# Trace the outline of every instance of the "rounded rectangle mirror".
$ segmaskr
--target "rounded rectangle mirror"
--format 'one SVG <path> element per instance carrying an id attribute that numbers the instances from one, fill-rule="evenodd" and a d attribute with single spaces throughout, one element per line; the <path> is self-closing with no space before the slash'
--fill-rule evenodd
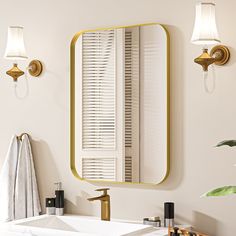
<path id="1" fill-rule="evenodd" d="M 167 31 L 161 24 L 147 24 L 80 31 L 73 37 L 71 44 L 71 115 L 70 123 L 71 141 L 71 170 L 77 178 L 90 181 L 100 181 L 130 183 L 140 183 L 157 184 L 161 182 L 167 177 L 169 170 L 169 37 Z"/>

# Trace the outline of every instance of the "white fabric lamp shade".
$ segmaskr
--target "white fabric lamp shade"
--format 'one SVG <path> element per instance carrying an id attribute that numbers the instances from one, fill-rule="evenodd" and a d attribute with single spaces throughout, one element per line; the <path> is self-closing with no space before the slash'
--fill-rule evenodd
<path id="1" fill-rule="evenodd" d="M 215 15 L 215 4 L 213 3 L 205 3 L 201 2 L 196 5 L 196 12 L 194 28 L 192 36 L 191 41 L 194 44 L 204 45 L 208 45 L 220 43 L 220 41 L 217 29 Z"/>
<path id="2" fill-rule="evenodd" d="M 23 35 L 23 27 L 15 26 L 12 26 L 8 27 L 8 36 L 7 45 L 5 53 L 5 57 L 6 59 L 19 60 L 23 60 L 28 58 L 26 54 Z"/>

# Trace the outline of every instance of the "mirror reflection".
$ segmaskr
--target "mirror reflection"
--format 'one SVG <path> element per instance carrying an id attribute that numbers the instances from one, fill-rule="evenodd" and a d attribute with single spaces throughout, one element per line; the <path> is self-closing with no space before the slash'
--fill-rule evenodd
<path id="1" fill-rule="evenodd" d="M 165 29 L 159 24 L 146 25 L 89 31 L 82 33 L 75 43 L 74 73 L 75 95 L 74 107 L 75 111 L 74 127 L 75 131 L 75 167 L 80 177 L 89 180 L 97 180 L 121 182 L 152 183 L 159 183 L 166 177 L 168 170 L 168 65 L 168 37 Z"/>

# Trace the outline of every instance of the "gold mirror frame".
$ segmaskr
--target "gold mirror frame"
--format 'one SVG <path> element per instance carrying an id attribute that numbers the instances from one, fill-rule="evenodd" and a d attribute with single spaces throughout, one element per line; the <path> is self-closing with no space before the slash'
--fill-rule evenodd
<path id="1" fill-rule="evenodd" d="M 85 181 L 92 183 L 106 183 L 106 185 L 113 184 L 133 184 L 154 185 L 158 185 L 164 182 L 168 176 L 170 171 L 170 71 L 170 40 L 169 34 L 166 28 L 162 24 L 156 23 L 148 23 L 146 24 L 141 24 L 125 26 L 121 26 L 105 28 L 98 28 L 90 30 L 83 30 L 76 33 L 72 39 L 70 46 L 70 167 L 73 174 L 77 179 Z M 90 180 L 83 178 L 79 175 L 76 167 L 75 146 L 75 46 L 78 39 L 81 35 L 87 32 L 93 32 L 101 30 L 110 30 L 114 29 L 127 28 L 143 26 L 149 26 L 152 25 L 157 25 L 161 26 L 164 30 L 166 34 L 167 42 L 167 49 L 166 47 L 167 55 L 167 75 L 166 79 L 167 87 L 166 85 L 167 91 L 167 153 L 166 162 L 167 170 L 165 175 L 163 179 L 159 183 L 155 184 L 151 183 L 133 182 L 121 182 L 102 180 Z"/>

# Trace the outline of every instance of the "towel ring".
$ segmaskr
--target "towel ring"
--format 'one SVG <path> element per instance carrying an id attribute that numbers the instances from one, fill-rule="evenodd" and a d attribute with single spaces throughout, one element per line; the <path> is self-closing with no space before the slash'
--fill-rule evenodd
<path id="1" fill-rule="evenodd" d="M 22 141 L 23 134 L 24 135 L 28 135 L 29 137 L 29 134 L 27 133 L 23 133 L 20 135 L 16 137 L 21 141 Z"/>

